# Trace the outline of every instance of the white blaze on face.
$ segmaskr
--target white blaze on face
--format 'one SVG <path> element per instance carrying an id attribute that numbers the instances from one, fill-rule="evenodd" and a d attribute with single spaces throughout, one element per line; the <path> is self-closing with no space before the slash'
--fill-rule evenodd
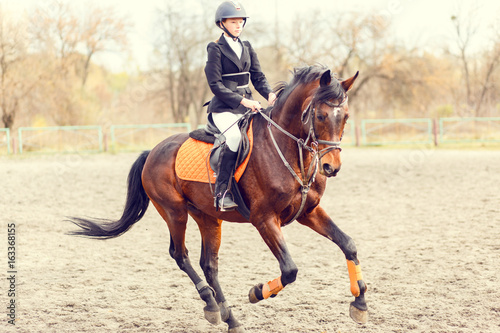
<path id="1" fill-rule="evenodd" d="M 338 116 L 338 115 L 341 109 L 341 108 L 336 107 L 335 109 L 334 107 L 333 114 L 335 118 Z"/>

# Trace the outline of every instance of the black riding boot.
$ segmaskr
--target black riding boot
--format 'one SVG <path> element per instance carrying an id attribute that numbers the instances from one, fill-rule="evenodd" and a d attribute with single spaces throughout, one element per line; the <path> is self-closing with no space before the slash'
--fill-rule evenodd
<path id="1" fill-rule="evenodd" d="M 227 146 L 223 147 L 219 157 L 218 166 L 217 177 L 216 175 L 215 192 L 216 195 L 215 200 L 215 208 L 221 211 L 225 211 L 234 210 L 238 206 L 233 200 L 232 194 L 228 190 L 229 182 L 232 177 L 233 171 L 234 170 L 237 156 L 237 152 L 232 152 Z"/>

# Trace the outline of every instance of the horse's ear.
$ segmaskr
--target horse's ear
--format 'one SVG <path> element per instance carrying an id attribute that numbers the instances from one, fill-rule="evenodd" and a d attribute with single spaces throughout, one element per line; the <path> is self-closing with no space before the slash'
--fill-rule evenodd
<path id="1" fill-rule="evenodd" d="M 355 75 L 352 77 L 341 82 L 341 84 L 345 92 L 348 92 L 353 86 L 354 82 L 358 76 L 359 72 L 358 70 Z"/>
<path id="2" fill-rule="evenodd" d="M 326 86 L 330 85 L 331 81 L 331 73 L 329 69 L 323 73 L 321 78 L 320 81 L 320 86 Z"/>

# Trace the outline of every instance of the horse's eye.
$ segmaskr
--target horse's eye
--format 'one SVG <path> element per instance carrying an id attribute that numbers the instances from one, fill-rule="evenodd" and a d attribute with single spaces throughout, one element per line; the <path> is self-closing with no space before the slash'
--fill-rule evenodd
<path id="1" fill-rule="evenodd" d="M 317 119 L 320 121 L 324 121 L 326 118 L 326 116 L 322 114 L 318 113 L 317 115 Z"/>

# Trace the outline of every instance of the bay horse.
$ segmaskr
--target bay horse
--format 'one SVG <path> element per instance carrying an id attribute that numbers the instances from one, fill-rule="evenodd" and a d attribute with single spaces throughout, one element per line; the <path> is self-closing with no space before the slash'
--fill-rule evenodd
<path id="1" fill-rule="evenodd" d="M 121 219 L 111 220 L 74 218 L 70 220 L 81 228 L 69 234 L 101 239 L 113 238 L 122 234 L 142 218 L 151 201 L 167 224 L 170 234 L 169 253 L 181 270 L 186 273 L 194 284 L 201 298 L 207 304 L 204 308 L 205 318 L 215 325 L 221 320 L 227 323 L 229 332 L 244 332 L 243 327 L 234 316 L 225 298 L 218 279 L 218 253 L 221 242 L 221 221 L 252 223 L 278 261 L 282 276 L 270 281 L 253 286 L 249 294 L 249 300 L 253 303 L 275 296 L 286 286 L 296 280 L 298 269 L 288 250 L 281 228 L 295 220 L 337 244 L 345 255 L 347 262 L 351 291 L 355 298 L 350 305 L 350 316 L 358 323 L 365 323 L 367 319 L 367 307 L 364 295 L 367 287 L 362 278 L 356 247 L 352 239 L 337 226 L 319 204 L 325 190 L 327 178 L 336 176 L 341 166 L 340 143 L 348 114 L 347 92 L 351 89 L 358 74 L 339 82 L 327 67 L 317 65 L 293 70 L 292 80 L 288 83 L 281 83 L 277 89 L 277 99 L 273 107 L 254 116 L 253 123 L 253 151 L 238 185 L 250 213 L 248 220 L 236 211 L 223 212 L 215 210 L 210 185 L 206 183 L 180 180 L 175 171 L 175 161 L 179 148 L 188 138 L 188 134 L 178 134 L 167 138 L 150 151 L 143 152 L 132 166 L 128 178 L 128 189 L 126 203 Z M 185 244 L 185 234 L 189 214 L 198 224 L 202 241 L 200 264 L 205 278 L 200 277 L 191 264 Z"/>

